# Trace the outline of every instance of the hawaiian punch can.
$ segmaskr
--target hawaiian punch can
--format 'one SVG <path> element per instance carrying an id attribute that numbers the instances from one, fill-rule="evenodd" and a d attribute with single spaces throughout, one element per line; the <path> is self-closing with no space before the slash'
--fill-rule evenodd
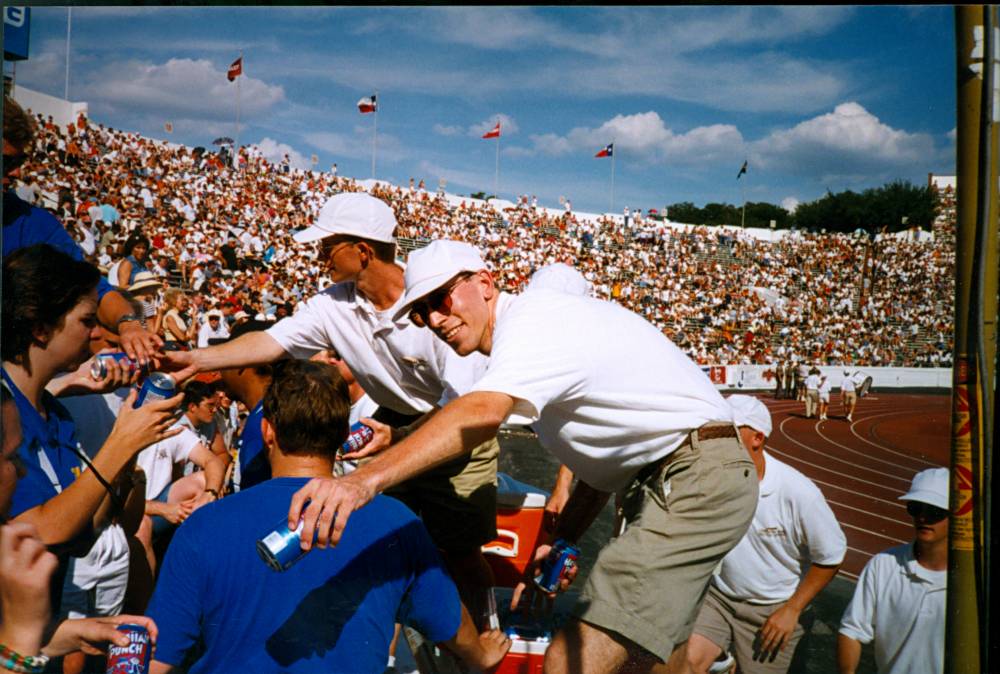
<path id="1" fill-rule="evenodd" d="M 301 534 L 304 524 L 301 518 L 297 527 L 293 530 L 289 529 L 286 520 L 282 520 L 272 532 L 256 542 L 256 548 L 259 555 L 270 568 L 276 571 L 286 571 L 307 553 L 300 548 Z"/>
<path id="2" fill-rule="evenodd" d="M 150 635 L 144 626 L 136 624 L 121 624 L 116 629 L 129 635 L 129 642 L 128 646 L 119 646 L 113 643 L 109 643 L 106 674 L 147 674 L 151 657 L 151 646 Z"/>
<path id="3" fill-rule="evenodd" d="M 94 380 L 99 381 L 108 375 L 108 366 L 110 361 L 117 361 L 132 374 L 138 369 L 138 364 L 127 356 L 125 352 L 115 352 L 96 355 L 90 369 L 91 376 Z"/>
<path id="4" fill-rule="evenodd" d="M 360 422 L 356 422 L 350 427 L 348 436 L 341 449 L 341 453 L 345 454 L 357 451 L 363 448 L 373 439 L 374 433 L 373 429 L 366 425 Z"/>
<path id="5" fill-rule="evenodd" d="M 159 372 L 152 372 L 144 381 L 141 387 L 134 406 L 136 408 L 140 407 L 147 402 L 169 399 L 175 395 L 176 385 L 174 378 L 168 374 Z"/>
<path id="6" fill-rule="evenodd" d="M 539 574 L 534 578 L 534 582 L 539 588 L 548 593 L 557 592 L 560 581 L 575 565 L 580 553 L 579 548 L 562 539 L 557 539 L 550 550 L 547 556 L 541 565 Z"/>

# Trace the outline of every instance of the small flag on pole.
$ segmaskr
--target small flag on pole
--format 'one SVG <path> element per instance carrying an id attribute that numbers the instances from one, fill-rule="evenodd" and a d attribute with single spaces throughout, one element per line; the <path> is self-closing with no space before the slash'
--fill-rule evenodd
<path id="1" fill-rule="evenodd" d="M 359 112 L 363 114 L 372 113 L 377 111 L 377 95 L 374 94 L 368 97 L 364 97 L 359 100 L 357 104 L 359 109 Z"/>
<path id="2" fill-rule="evenodd" d="M 227 79 L 231 82 L 235 80 L 238 76 L 242 75 L 242 56 L 234 61 L 229 67 L 227 73 Z"/>
<path id="3" fill-rule="evenodd" d="M 501 136 L 501 123 L 498 121 L 493 129 L 489 131 L 482 136 L 483 139 L 497 138 Z"/>
<path id="4" fill-rule="evenodd" d="M 742 166 L 738 173 L 737 178 L 738 181 L 740 177 L 747 172 L 747 168 L 748 166 L 747 161 L 744 161 Z"/>
<path id="5" fill-rule="evenodd" d="M 165 122 L 164 127 L 166 133 L 172 133 L 173 129 L 173 127 L 172 123 L 168 121 L 169 122 Z"/>
<path id="6" fill-rule="evenodd" d="M 614 143 L 610 143 L 595 155 L 595 158 L 612 157 L 614 152 Z"/>

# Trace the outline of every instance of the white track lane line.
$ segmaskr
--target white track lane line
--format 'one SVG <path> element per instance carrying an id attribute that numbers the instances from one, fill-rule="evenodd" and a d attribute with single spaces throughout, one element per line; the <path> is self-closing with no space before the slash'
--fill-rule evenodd
<path id="1" fill-rule="evenodd" d="M 912 414 L 912 411 L 898 411 L 869 416 L 854 422 L 851 425 L 851 432 L 859 439 L 866 443 L 891 454 L 921 463 L 929 467 L 939 467 L 937 464 L 918 457 L 903 453 L 871 441 L 865 438 L 855 430 L 855 426 L 863 421 L 868 421 L 872 419 L 888 416 L 907 414 Z"/>
<path id="2" fill-rule="evenodd" d="M 908 485 L 912 480 L 912 476 L 920 471 L 903 466 L 901 466 L 897 463 L 874 456 L 857 450 L 833 440 L 822 432 L 820 423 L 817 423 L 815 431 L 819 436 L 829 443 L 843 449 L 852 454 L 864 457 L 873 461 L 907 471 L 912 474 L 908 477 L 903 477 L 884 472 L 871 468 L 858 466 L 860 469 L 880 475 L 884 475 L 893 479 L 905 481 Z M 838 457 L 830 457 L 847 463 L 851 463 L 845 459 L 841 459 Z"/>

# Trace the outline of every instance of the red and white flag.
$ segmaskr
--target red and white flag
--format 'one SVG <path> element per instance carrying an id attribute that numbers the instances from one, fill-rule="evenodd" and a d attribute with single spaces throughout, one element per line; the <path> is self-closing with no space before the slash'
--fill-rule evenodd
<path id="1" fill-rule="evenodd" d="M 369 97 L 364 97 L 359 100 L 357 104 L 359 109 L 359 112 L 363 114 L 377 112 L 377 96 L 374 94 Z"/>
<path id="2" fill-rule="evenodd" d="M 235 80 L 238 76 L 242 75 L 242 56 L 234 61 L 229 67 L 227 74 L 227 79 L 231 82 Z"/>
<path id="3" fill-rule="evenodd" d="M 493 129 L 489 131 L 482 136 L 483 139 L 496 138 L 501 137 L 501 123 L 498 121 Z"/>
<path id="4" fill-rule="evenodd" d="M 168 133 L 172 133 L 173 129 L 173 126 L 171 122 L 167 121 L 164 125 L 164 131 Z"/>

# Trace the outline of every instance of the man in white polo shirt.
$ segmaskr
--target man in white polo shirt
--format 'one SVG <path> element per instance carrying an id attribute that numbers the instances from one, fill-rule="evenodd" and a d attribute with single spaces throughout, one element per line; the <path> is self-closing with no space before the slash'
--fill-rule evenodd
<path id="1" fill-rule="evenodd" d="M 743 441 L 754 463 L 760 484 L 758 504 L 750 528 L 734 549 L 727 554 L 709 586 L 708 594 L 697 618 L 689 645 L 689 659 L 695 672 L 706 672 L 723 650 L 732 652 L 741 672 L 787 672 L 797 644 L 803 633 L 799 620 L 802 612 L 835 575 L 846 553 L 846 537 L 818 487 L 800 472 L 763 451 L 772 429 L 771 413 L 759 399 L 745 395 L 732 395 L 728 399 Z"/>
<path id="2" fill-rule="evenodd" d="M 944 671 L 945 614 L 948 560 L 949 471 L 942 467 L 922 471 L 914 476 L 909 492 L 899 499 L 905 501 L 916 531 L 914 541 L 878 553 L 869 560 L 859 577 L 854 595 L 843 616 L 838 635 L 838 667 L 842 674 L 856 672 L 863 643 L 874 643 L 874 655 L 878 674 L 939 673 Z"/>
<path id="3" fill-rule="evenodd" d="M 627 527 L 602 550 L 575 611 L 578 618 L 558 632 L 546 653 L 546 672 L 578 672 L 586 662 L 588 671 L 616 671 L 630 662 L 644 668 L 663 660 L 673 667 L 686 667 L 686 640 L 714 567 L 746 532 L 756 503 L 758 485 L 751 460 L 739 441 L 731 410 L 704 373 L 653 325 L 615 303 L 543 288 L 532 289 L 516 297 L 500 292 L 475 247 L 457 241 L 436 241 L 409 256 L 404 303 L 413 322 L 422 323 L 460 355 L 489 354 L 489 368 L 468 394 L 451 401 L 409 436 L 341 479 L 314 479 L 294 495 L 288 517 L 304 519 L 302 539 L 306 549 L 317 533 L 317 545 L 336 544 L 351 513 L 383 490 L 440 463 L 463 455 L 496 432 L 501 423 L 532 424 L 542 444 L 580 478 L 556 523 L 555 537 L 577 542 L 613 493 L 618 491 Z M 539 561 L 549 549 L 545 544 L 535 554 Z"/>
<path id="4" fill-rule="evenodd" d="M 805 380 L 805 390 L 806 418 L 811 418 L 814 412 L 819 413 L 819 399 L 820 371 L 814 367 L 809 370 L 809 373 Z"/>
<path id="5" fill-rule="evenodd" d="M 218 346 L 170 354 L 166 361 L 174 368 L 184 368 L 178 375 L 181 379 L 197 372 L 266 364 L 287 356 L 304 359 L 324 349 L 334 349 L 347 364 L 362 389 L 382 407 L 373 419 L 403 430 L 392 433 L 399 436 L 408 425 L 469 389 L 485 370 L 486 357 L 479 354 L 463 359 L 427 331 L 412 324 L 405 313 L 400 314 L 404 287 L 404 269 L 395 262 L 395 215 L 386 203 L 365 193 L 342 193 L 329 198 L 313 224 L 293 237 L 301 243 L 320 241 L 320 260 L 325 263 L 333 285 L 304 302 L 296 313 L 263 332 L 253 332 Z M 423 520 L 436 544 L 445 552 L 446 561 L 466 601 L 475 587 L 488 587 L 493 579 L 480 547 L 496 536 L 496 468 L 499 449 L 494 434 L 484 438 L 474 452 L 441 465 L 419 479 L 399 486 L 390 494 L 402 500 Z M 388 442 L 389 429 L 380 426 L 374 445 Z M 469 612 L 478 615 L 474 605 Z"/>

